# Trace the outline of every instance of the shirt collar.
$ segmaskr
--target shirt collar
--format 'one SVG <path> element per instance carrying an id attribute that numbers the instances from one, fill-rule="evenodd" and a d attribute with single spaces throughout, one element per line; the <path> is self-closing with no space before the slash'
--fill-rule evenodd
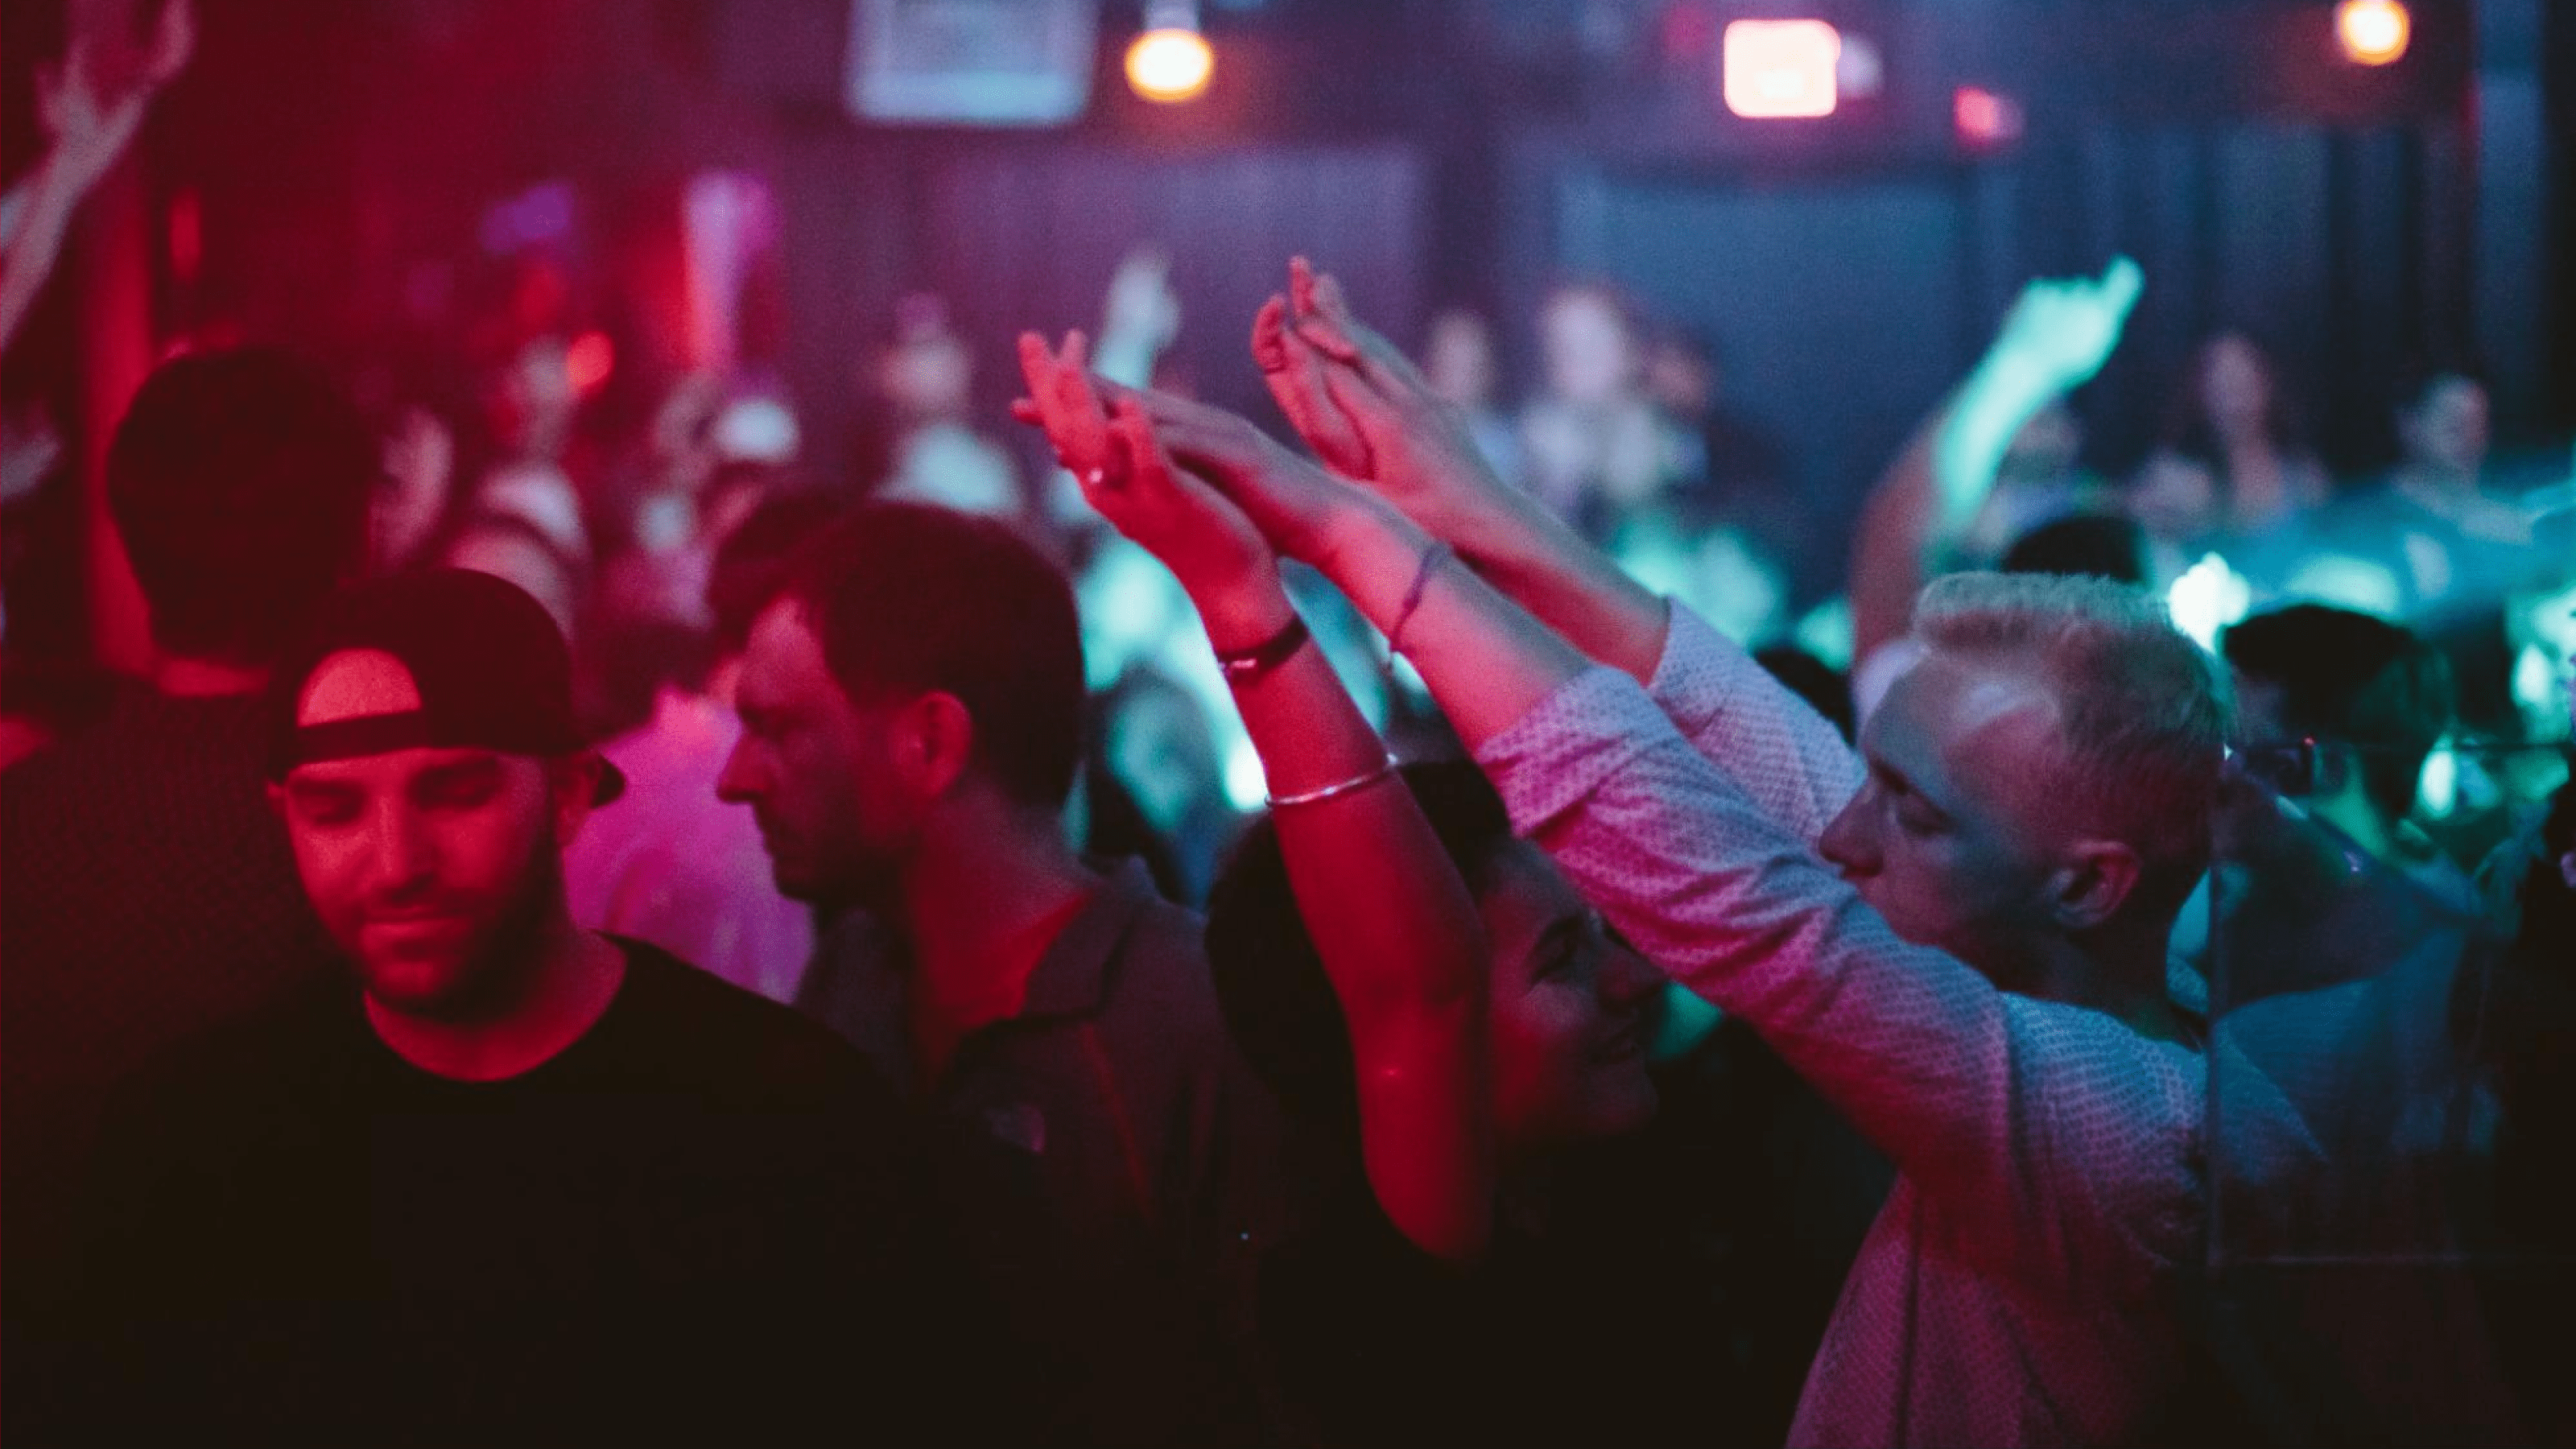
<path id="1" fill-rule="evenodd" d="M 1141 913 L 1156 898 L 1149 874 L 1139 860 L 1127 859 L 1107 873 L 1101 885 L 1048 946 L 1029 977 L 1020 1019 L 1048 1016 L 1080 1017 L 1096 1014 L 1106 999 L 1110 964 Z"/>

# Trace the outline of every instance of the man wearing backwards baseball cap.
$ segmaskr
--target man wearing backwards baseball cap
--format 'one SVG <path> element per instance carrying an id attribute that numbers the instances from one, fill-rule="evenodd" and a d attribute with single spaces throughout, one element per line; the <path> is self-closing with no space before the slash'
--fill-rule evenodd
<path id="1" fill-rule="evenodd" d="M 102 1435 L 168 1442 L 811 1442 L 849 1438 L 848 1404 L 907 1441 L 928 1432 L 927 1315 L 950 1313 L 951 1287 L 918 1232 L 917 1182 L 890 1093 L 859 1056 L 825 1029 L 645 945 L 581 931 L 568 915 L 559 854 L 588 811 L 615 799 L 623 781 L 575 731 L 564 642 L 535 600 L 496 578 L 451 569 L 362 584 L 339 595 L 272 683 L 269 784 L 311 902 L 356 975 L 298 993 L 169 1059 L 137 1085 L 109 1138 L 94 1268 L 103 1323 Z"/>

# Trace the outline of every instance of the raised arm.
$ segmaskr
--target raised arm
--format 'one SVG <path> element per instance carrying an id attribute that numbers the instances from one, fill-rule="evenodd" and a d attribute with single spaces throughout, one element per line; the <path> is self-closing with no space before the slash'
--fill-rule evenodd
<path id="1" fill-rule="evenodd" d="M 77 203 L 115 163 L 137 130 L 155 91 L 184 68 L 194 45 L 194 26 L 190 0 L 171 0 L 162 10 L 140 83 L 120 97 L 104 97 L 98 87 L 96 43 L 88 37 L 75 39 L 58 74 L 38 76 L 38 111 L 52 143 L 31 177 L 22 184 L 23 199 L 0 257 L 0 348 L 13 339 L 53 267 Z"/>
<path id="2" fill-rule="evenodd" d="M 1821 859 L 1689 744 L 1632 679 L 1592 664 L 1388 506 L 1293 458 L 1266 456 L 1198 405 L 1152 399 L 1156 429 L 1176 454 L 1235 498 L 1283 551 L 1316 564 L 1400 645 L 1500 788 L 1515 821 L 1647 955 L 1698 994 L 1743 1018 L 1925 1189 L 2020 1215 L 2036 1234 L 2050 1231 L 2042 1205 L 2090 1191 L 2173 1193 L 2175 1182 L 2103 1180 L 2094 1154 L 2104 1133 L 2149 1133 L 2192 1119 L 2187 1081 L 2105 1014 L 2008 996 L 1952 956 L 1905 942 Z M 2113 1152 L 2100 1161 L 2158 1164 L 2184 1160 L 2177 1144 L 2171 1152 Z M 2169 1097 L 2170 1112 L 2131 1111 L 2142 1095 Z"/>
<path id="3" fill-rule="evenodd" d="M 1196 606 L 1229 677 L 1237 707 L 1265 766 L 1276 829 L 1292 890 L 1346 1018 L 1357 1074 L 1363 1158 L 1371 1186 L 1389 1220 L 1422 1250 L 1449 1261 L 1474 1260 L 1491 1242 L 1496 1181 L 1487 1040 L 1487 951 L 1475 903 L 1412 796 L 1394 776 L 1386 747 L 1352 701 L 1324 653 L 1308 640 L 1281 584 L 1276 555 L 1243 513 L 1200 478 L 1176 468 L 1155 439 L 1135 396 L 1120 394 L 1114 419 L 1105 418 L 1084 374 L 1078 333 L 1058 359 L 1033 335 L 1020 343 L 1035 414 L 1095 509 L 1172 570 Z"/>
<path id="4" fill-rule="evenodd" d="M 2092 378 L 2106 361 L 2144 284 L 2136 262 L 2120 255 L 2096 278 L 2032 281 L 2019 295 L 1987 352 L 1953 395 L 1929 417 L 1884 473 L 1865 505 L 1855 538 L 1852 574 L 1856 660 L 1905 632 L 1915 598 L 1939 556 L 1970 526 L 1989 495 L 2014 438 L 2047 405 Z"/>
<path id="5" fill-rule="evenodd" d="M 1532 497 L 1495 476 L 1449 411 L 1400 352 L 1355 316 L 1335 281 L 1293 261 L 1290 293 L 1267 304 L 1256 321 L 1253 353 L 1282 409 L 1330 467 L 1367 484 L 1424 530 L 1450 545 L 1483 577 L 1586 655 L 1643 683 L 1700 750 L 1737 780 L 1767 812 L 1810 842 L 1858 788 L 1859 766 L 1835 729 L 1722 635 L 1639 585 Z"/>

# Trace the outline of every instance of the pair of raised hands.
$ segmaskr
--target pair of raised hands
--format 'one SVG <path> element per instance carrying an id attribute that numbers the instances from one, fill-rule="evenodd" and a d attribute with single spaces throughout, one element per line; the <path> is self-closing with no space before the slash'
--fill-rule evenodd
<path id="1" fill-rule="evenodd" d="M 1501 485 L 1419 373 L 1388 341 L 1357 321 L 1336 282 L 1293 260 L 1289 292 L 1269 299 L 1254 320 L 1252 353 L 1275 400 L 1330 473 L 1278 445 L 1247 420 L 1224 410 L 1157 393 L 1119 388 L 1088 373 L 1085 339 L 1074 332 L 1054 351 L 1036 334 L 1023 334 L 1019 354 L 1031 396 L 1014 404 L 1014 415 L 1044 428 L 1060 462 L 1080 481 L 1086 499 L 1123 534 L 1164 562 L 1204 609 L 1212 595 L 1275 586 L 1279 556 L 1324 564 L 1342 524 L 1357 512 L 1391 503 L 1436 534 L 1490 501 Z"/>

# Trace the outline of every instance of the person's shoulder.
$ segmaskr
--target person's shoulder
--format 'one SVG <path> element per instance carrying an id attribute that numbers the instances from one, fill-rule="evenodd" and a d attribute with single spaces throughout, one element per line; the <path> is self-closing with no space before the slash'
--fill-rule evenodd
<path id="1" fill-rule="evenodd" d="M 827 1027 L 786 1006 L 729 983 L 648 942 L 612 934 L 607 937 L 626 953 L 634 1013 L 661 1050 L 689 1060 L 663 1064 L 674 1068 L 694 1062 L 694 1074 L 718 1094 L 750 1100 L 817 1103 L 856 1092 L 874 1098 L 886 1091 L 863 1057 Z"/>
<path id="2" fill-rule="evenodd" d="M 337 973 L 318 968 L 277 989 L 245 1012 L 181 1039 L 155 1053 L 110 1092 L 110 1116 L 125 1118 L 203 1118 L 224 1131 L 263 1126 L 265 1109 L 305 1106 L 330 1093 L 329 1078 L 363 1028 L 354 985 Z"/>

